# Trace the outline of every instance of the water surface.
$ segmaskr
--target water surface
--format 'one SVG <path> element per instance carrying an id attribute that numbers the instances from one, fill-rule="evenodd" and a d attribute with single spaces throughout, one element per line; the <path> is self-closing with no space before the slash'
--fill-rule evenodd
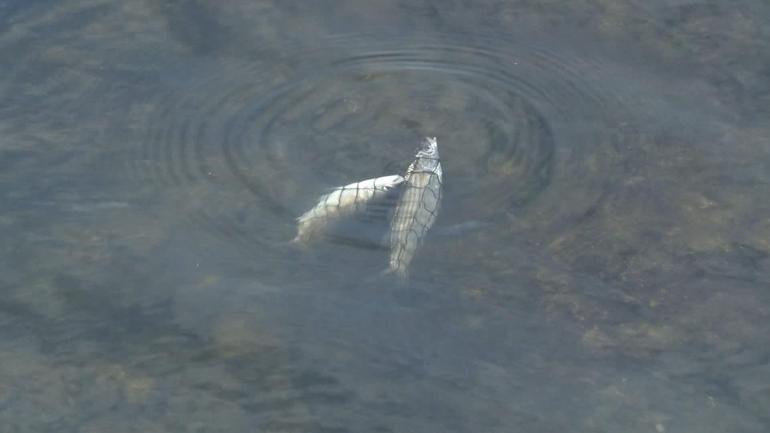
<path id="1" fill-rule="evenodd" d="M 10 432 L 440 432 L 765 432 L 770 430 L 770 51 L 770 7 L 764 1 L 451 1 L 295 1 L 0 0 L 0 291 L 0 421 Z M 417 255 L 408 285 L 370 278 L 387 266 L 387 252 L 367 244 L 327 242 L 305 250 L 286 245 L 296 231 L 294 220 L 330 187 L 403 171 L 423 136 L 438 136 L 445 176 L 444 200 L 435 231 Z"/>

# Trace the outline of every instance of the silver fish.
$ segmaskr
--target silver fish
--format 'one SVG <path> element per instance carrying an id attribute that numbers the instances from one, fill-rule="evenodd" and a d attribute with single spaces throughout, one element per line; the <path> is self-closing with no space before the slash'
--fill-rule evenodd
<path id="1" fill-rule="evenodd" d="M 328 193 L 321 196 L 317 204 L 298 218 L 298 232 L 294 242 L 309 243 L 321 239 L 326 235 L 331 225 L 344 218 L 358 216 L 365 212 L 374 202 L 388 198 L 392 191 L 404 182 L 404 177 L 397 175 L 392 175 L 368 179 L 335 188 Z"/>
<path id="2" fill-rule="evenodd" d="M 407 277 L 408 267 L 427 232 L 435 221 L 441 201 L 442 169 L 440 162 L 436 138 L 427 137 L 422 143 L 421 149 L 417 153 L 414 160 L 407 170 L 403 187 L 404 191 L 399 201 L 392 220 L 390 243 L 391 248 L 389 270 L 403 278 Z"/>

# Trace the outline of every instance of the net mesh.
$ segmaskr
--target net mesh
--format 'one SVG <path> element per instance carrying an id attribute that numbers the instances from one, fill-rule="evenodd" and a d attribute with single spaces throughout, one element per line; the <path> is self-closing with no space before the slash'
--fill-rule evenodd
<path id="1" fill-rule="evenodd" d="M 404 182 L 401 176 L 387 176 L 380 178 L 367 180 L 339 187 L 322 196 L 313 208 L 298 218 L 299 225 L 297 238 L 305 243 L 322 239 L 335 242 L 373 244 L 384 246 L 382 240 L 401 191 L 400 186 Z"/>
<path id="2" fill-rule="evenodd" d="M 390 248 L 389 270 L 406 279 L 410 263 L 436 218 L 441 204 L 442 188 L 442 171 L 435 138 L 426 138 L 404 177 L 396 175 L 367 180 L 339 187 L 322 196 L 316 206 L 298 218 L 299 224 L 297 239 L 306 242 L 320 238 L 337 242 Z"/>
<path id="3" fill-rule="evenodd" d="M 389 268 L 402 277 L 407 277 L 409 265 L 437 216 L 441 202 L 442 190 L 442 178 L 439 171 L 415 171 L 408 173 L 404 186 L 404 190 L 394 213 L 391 224 L 390 243 L 391 250 Z"/>

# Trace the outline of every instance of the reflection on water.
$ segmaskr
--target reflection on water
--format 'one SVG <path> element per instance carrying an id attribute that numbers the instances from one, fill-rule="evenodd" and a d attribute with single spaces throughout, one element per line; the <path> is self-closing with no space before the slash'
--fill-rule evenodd
<path id="1" fill-rule="evenodd" d="M 764 432 L 770 430 L 770 254 L 770 154 L 769 7 L 762 2 L 648 2 L 603 0 L 530 2 L 479 1 L 471 9 L 459 1 L 329 2 L 82 0 L 18 2 L 0 4 L 0 96 L 0 192 L 4 206 L 0 218 L 0 422 L 18 432 L 81 431 L 470 432 L 487 431 Z M 294 219 L 328 188 L 364 178 L 398 173 L 410 160 L 421 136 L 440 139 L 446 192 L 435 230 L 417 256 L 407 288 L 371 276 L 386 268 L 387 252 L 333 242 L 302 250 L 287 243 L 296 232 Z"/>

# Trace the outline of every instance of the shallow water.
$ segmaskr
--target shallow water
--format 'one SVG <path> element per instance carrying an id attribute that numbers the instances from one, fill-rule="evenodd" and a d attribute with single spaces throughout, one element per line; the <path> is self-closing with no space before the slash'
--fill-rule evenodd
<path id="1" fill-rule="evenodd" d="M 770 6 L 764 1 L 476 1 L 295 1 L 7 0 L 0 3 L 0 291 L 0 422 L 8 432 L 438 432 L 770 432 L 770 64 Z M 387 253 L 371 246 L 330 242 L 304 249 L 288 245 L 296 230 L 294 219 L 330 187 L 403 171 L 423 136 L 438 136 L 445 177 L 443 204 L 434 231 L 416 257 L 407 286 L 371 277 L 387 266 Z"/>

